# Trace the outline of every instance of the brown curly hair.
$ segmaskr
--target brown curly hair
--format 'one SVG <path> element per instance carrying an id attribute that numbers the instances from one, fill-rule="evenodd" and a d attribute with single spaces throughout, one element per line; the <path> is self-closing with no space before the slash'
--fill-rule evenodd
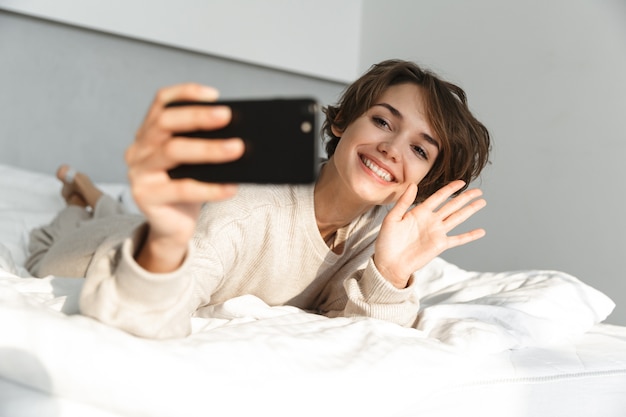
<path id="1" fill-rule="evenodd" d="M 489 133 L 485 126 L 474 117 L 469 109 L 465 92 L 459 86 L 443 80 L 431 71 L 423 69 L 413 62 L 398 60 L 387 60 L 374 65 L 356 81 L 346 88 L 336 106 L 327 106 L 322 109 L 326 117 L 322 127 L 322 134 L 327 138 L 325 147 L 329 159 L 333 155 L 340 139 L 332 131 L 333 126 L 342 132 L 353 122 L 367 111 L 389 86 L 405 83 L 413 83 L 423 88 L 427 119 L 441 145 L 438 156 L 430 171 L 420 183 L 416 203 L 423 201 L 443 186 L 454 180 L 460 179 L 465 181 L 466 186 L 455 194 L 462 192 L 472 180 L 476 179 L 488 162 L 491 146 Z"/>

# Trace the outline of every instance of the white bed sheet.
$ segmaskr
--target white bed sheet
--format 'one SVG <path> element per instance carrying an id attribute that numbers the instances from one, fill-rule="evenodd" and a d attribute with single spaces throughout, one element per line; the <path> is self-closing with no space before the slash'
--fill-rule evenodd
<path id="1" fill-rule="evenodd" d="M 416 330 L 366 318 L 327 318 L 290 307 L 271 307 L 253 296 L 242 296 L 215 307 L 210 318 L 193 318 L 193 333 L 189 338 L 164 341 L 140 339 L 75 313 L 82 280 L 59 277 L 31 278 L 22 267 L 29 228 L 49 220 L 63 204 L 58 195 L 58 184 L 54 177 L 0 165 L 0 311 L 0 416 L 144 416 L 247 415 L 304 416 L 335 415 L 399 416 L 584 416 L 623 417 L 626 413 L 626 328 L 601 324 L 614 306 L 609 298 L 571 276 L 555 271 L 521 271 L 496 274 L 463 271 L 439 258 L 423 271 L 419 289 L 423 304 L 420 323 Z M 125 186 L 111 184 L 104 188 L 127 199 Z"/>

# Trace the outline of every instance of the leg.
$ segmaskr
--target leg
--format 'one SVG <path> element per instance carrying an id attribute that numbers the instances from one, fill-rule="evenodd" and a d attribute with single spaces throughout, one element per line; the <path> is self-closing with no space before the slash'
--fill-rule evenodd
<path id="1" fill-rule="evenodd" d="M 63 187 L 61 192 L 68 205 L 78 205 L 78 206 L 95 208 L 98 201 L 103 194 L 103 192 L 95 186 L 89 177 L 81 172 L 76 172 L 67 165 L 61 165 L 58 169 L 56 175 L 63 183 Z"/>
<path id="2" fill-rule="evenodd" d="M 43 261 L 52 247 L 60 242 L 63 237 L 76 231 L 80 226 L 81 222 L 85 221 L 91 218 L 91 214 L 81 204 L 70 205 L 60 212 L 57 215 L 50 224 L 33 229 L 30 233 L 28 247 L 29 251 L 29 255 L 25 262 L 25 267 L 33 276 L 40 277 L 44 275 L 39 272 Z"/>
<path id="3" fill-rule="evenodd" d="M 83 276 L 98 243 L 104 238 L 95 234 L 106 235 L 107 227 L 94 228 L 87 226 L 97 218 L 103 218 L 123 214 L 124 210 L 122 205 L 96 187 L 87 175 L 76 172 L 66 165 L 61 165 L 57 171 L 57 176 L 64 184 L 61 192 L 67 203 L 67 207 L 57 214 L 50 224 L 32 230 L 30 234 L 29 247 L 29 256 L 24 265 L 33 276 L 42 276 L 54 273 L 64 276 L 78 277 Z"/>

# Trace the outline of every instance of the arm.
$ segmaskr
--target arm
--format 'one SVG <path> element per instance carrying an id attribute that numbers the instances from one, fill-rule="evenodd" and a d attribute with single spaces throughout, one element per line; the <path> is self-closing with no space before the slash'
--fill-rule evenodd
<path id="1" fill-rule="evenodd" d="M 383 277 L 376 267 L 371 257 L 365 269 L 357 272 L 344 282 L 343 286 L 347 296 L 347 301 L 341 316 L 364 316 L 389 321 L 405 327 L 411 327 L 415 322 L 419 309 L 419 301 L 415 293 L 412 279 L 406 287 L 399 290 Z"/>
<path id="2" fill-rule="evenodd" d="M 157 95 L 133 143 L 126 152 L 131 190 L 136 203 L 146 218 L 146 224 L 127 239 L 112 239 L 101 247 L 94 257 L 81 297 L 81 312 L 104 322 L 144 337 L 175 337 L 187 335 L 190 330 L 190 316 L 195 309 L 189 261 L 193 256 L 190 242 L 195 230 L 202 204 L 207 201 L 217 201 L 234 196 L 237 187 L 230 185 L 201 183 L 190 179 L 172 180 L 166 171 L 182 163 L 220 163 L 235 160 L 243 154 L 243 143 L 238 139 L 202 141 L 174 136 L 176 132 L 217 129 L 229 123 L 230 113 L 227 108 L 194 106 L 177 108 L 165 108 L 166 103 L 177 100 L 216 100 L 217 90 L 192 84 L 186 84 L 163 89 Z"/>
<path id="3" fill-rule="evenodd" d="M 231 116 L 228 108 L 219 106 L 213 107 L 194 106 L 173 108 L 164 108 L 167 103 L 179 100 L 213 101 L 218 97 L 215 89 L 190 84 L 163 89 L 158 93 L 150 110 L 133 143 L 126 152 L 126 161 L 129 167 L 129 178 L 133 196 L 137 205 L 146 217 L 149 225 L 145 240 L 135 254 L 136 262 L 147 271 L 162 273 L 171 272 L 180 266 L 187 252 L 187 246 L 193 234 L 202 203 L 209 201 L 218 201 L 232 197 L 237 189 L 233 185 L 204 183 L 190 179 L 171 180 L 167 171 L 183 163 L 223 163 L 238 159 L 243 153 L 243 142 L 239 139 L 212 140 L 208 141 L 176 137 L 175 132 L 218 129 L 228 124 Z"/>
<path id="4" fill-rule="evenodd" d="M 343 289 L 336 284 L 329 289 L 330 295 L 324 309 L 331 316 L 366 316 L 390 321 L 405 326 L 413 326 L 419 309 L 419 300 L 414 288 L 415 274 L 445 250 L 449 248 L 465 244 L 484 236 L 484 230 L 478 229 L 455 236 L 448 236 L 447 233 L 485 206 L 485 200 L 477 199 L 481 194 L 480 190 L 470 190 L 445 203 L 450 196 L 464 185 L 462 181 L 456 181 L 444 187 L 420 205 L 409 209 L 415 198 L 416 191 L 415 185 L 409 188 L 385 217 L 374 245 L 375 255 L 369 259 L 365 268 L 355 272 L 343 282 Z"/>
<path id="5" fill-rule="evenodd" d="M 95 318 L 107 324 L 138 336 L 152 338 L 164 338 L 181 337 L 190 333 L 190 316 L 199 302 L 195 297 L 193 289 L 194 282 L 191 278 L 189 263 L 193 256 L 193 247 L 189 247 L 189 255 L 180 268 L 173 272 L 158 274 L 151 273 L 139 266 L 133 257 L 134 250 L 145 237 L 146 224 L 136 229 L 129 238 L 112 236 L 99 247 L 90 264 L 80 298 L 80 310 L 83 315 Z"/>

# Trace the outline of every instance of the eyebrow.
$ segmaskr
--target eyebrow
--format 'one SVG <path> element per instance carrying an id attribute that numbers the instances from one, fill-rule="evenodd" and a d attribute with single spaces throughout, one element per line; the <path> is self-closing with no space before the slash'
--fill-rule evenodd
<path id="1" fill-rule="evenodd" d="M 380 106 L 385 108 L 389 110 L 392 114 L 394 116 L 402 120 L 404 119 L 403 114 L 397 109 L 391 105 L 385 102 L 374 104 L 374 106 Z M 437 148 L 437 150 L 440 150 L 439 142 L 429 135 L 425 133 L 422 133 L 423 138 L 428 142 Z"/>

